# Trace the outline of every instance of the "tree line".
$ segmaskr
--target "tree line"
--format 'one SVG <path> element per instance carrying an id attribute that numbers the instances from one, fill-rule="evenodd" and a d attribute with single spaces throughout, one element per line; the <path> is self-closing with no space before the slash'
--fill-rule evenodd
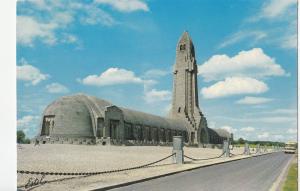
<path id="1" fill-rule="evenodd" d="M 255 145 L 260 144 L 262 146 L 279 146 L 284 147 L 285 143 L 284 142 L 268 141 L 254 141 L 246 140 L 242 138 L 237 139 L 239 140 L 233 140 L 233 144 L 246 144 L 244 143 L 253 144 Z"/>

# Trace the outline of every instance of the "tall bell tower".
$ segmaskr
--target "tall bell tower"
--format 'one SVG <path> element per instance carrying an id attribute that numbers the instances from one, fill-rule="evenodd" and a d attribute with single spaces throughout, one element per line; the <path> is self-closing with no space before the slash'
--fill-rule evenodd
<path id="1" fill-rule="evenodd" d="M 198 143 L 199 141 L 197 133 L 200 126 L 200 122 L 202 117 L 204 117 L 199 107 L 198 97 L 197 74 L 197 66 L 196 62 L 194 46 L 192 40 L 187 32 L 185 31 L 180 38 L 176 48 L 176 62 L 173 69 L 173 93 L 171 114 L 171 118 L 180 118 L 185 120 L 189 125 L 189 139 L 192 144 Z"/>

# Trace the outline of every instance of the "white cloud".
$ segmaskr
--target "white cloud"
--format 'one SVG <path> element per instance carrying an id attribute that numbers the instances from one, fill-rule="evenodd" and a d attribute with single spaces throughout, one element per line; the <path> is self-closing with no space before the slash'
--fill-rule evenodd
<path id="1" fill-rule="evenodd" d="M 255 128 L 253 127 L 248 126 L 250 127 L 246 127 L 239 129 L 243 132 L 251 132 L 255 131 Z"/>
<path id="2" fill-rule="evenodd" d="M 296 33 L 294 34 L 290 34 L 281 39 L 281 46 L 282 48 L 291 49 L 296 49 L 297 47 L 297 35 Z"/>
<path id="3" fill-rule="evenodd" d="M 258 94 L 266 92 L 269 88 L 268 87 L 264 82 L 256 80 L 256 79 L 245 77 L 244 78 L 240 77 L 229 77 L 231 78 L 226 78 L 225 81 L 220 81 L 214 84 L 209 87 L 206 87 L 201 89 L 201 93 L 203 97 L 209 99 L 223 97 L 242 94 Z"/>
<path id="4" fill-rule="evenodd" d="M 78 41 L 78 37 L 72 34 L 63 34 L 63 36 L 61 42 L 70 44 L 75 43 L 79 42 Z"/>
<path id="5" fill-rule="evenodd" d="M 259 113 L 264 114 L 270 114 L 274 115 L 274 114 L 289 115 L 295 115 L 297 114 L 297 110 L 295 109 L 277 109 L 270 111 L 264 111 Z"/>
<path id="6" fill-rule="evenodd" d="M 17 16 L 17 43 L 28 46 L 33 46 L 33 42 L 36 38 L 40 38 L 45 43 L 51 45 L 56 43 L 56 38 L 54 32 L 54 31 L 57 27 L 58 26 L 54 23 L 41 23 L 37 21 L 32 17 L 26 16 Z"/>
<path id="7" fill-rule="evenodd" d="M 205 81 L 210 81 L 223 79 L 227 77 L 235 76 L 242 77 L 247 77 L 262 78 L 270 76 L 280 76 L 287 75 L 280 65 L 276 63 L 274 58 L 272 58 L 265 54 L 261 48 L 254 48 L 247 51 L 241 51 L 236 55 L 232 57 L 225 55 L 216 55 L 212 56 L 209 60 L 200 65 L 198 69 L 198 74 L 202 76 Z"/>
<path id="8" fill-rule="evenodd" d="M 76 36 L 70 36 L 67 38 L 62 34 L 67 32 L 68 26 L 76 21 L 80 21 L 81 24 L 92 25 L 100 24 L 104 26 L 112 26 L 120 23 L 114 19 L 109 12 L 103 10 L 98 6 L 108 5 L 119 11 L 126 12 L 130 12 L 142 10 L 143 11 L 149 11 L 148 5 L 144 2 L 139 0 L 101 0 L 88 2 L 76 1 L 55 1 L 33 0 L 17 1 L 18 14 L 17 19 L 17 43 L 26 46 L 33 46 L 35 40 L 39 40 L 44 43 L 49 45 L 53 45 L 57 43 L 69 43 L 79 39 L 73 38 Z"/>
<path id="9" fill-rule="evenodd" d="M 264 132 L 260 134 L 259 133 L 257 137 L 259 138 L 257 139 L 264 139 L 269 138 L 270 135 L 269 132 Z"/>
<path id="10" fill-rule="evenodd" d="M 248 96 L 244 97 L 244 98 L 237 101 L 236 103 L 239 104 L 251 105 L 262 104 L 267 103 L 273 100 L 273 99 L 261 97 L 253 97 Z"/>
<path id="11" fill-rule="evenodd" d="M 230 126 L 223 126 L 219 128 L 227 131 L 230 133 L 234 133 L 238 130 Z"/>
<path id="12" fill-rule="evenodd" d="M 268 2 L 263 5 L 265 6 L 263 6 L 260 14 L 259 15 L 260 18 L 267 18 L 272 19 L 276 17 L 281 16 L 288 11 L 290 7 L 297 4 L 297 0 L 269 0 Z"/>
<path id="13" fill-rule="evenodd" d="M 50 77 L 48 74 L 44 74 L 37 68 L 31 65 L 29 65 L 25 59 L 21 59 L 21 63 L 24 65 L 18 66 L 17 67 L 17 80 L 28 81 L 33 85 L 35 85 L 44 80 L 45 80 Z"/>
<path id="14" fill-rule="evenodd" d="M 169 74 L 171 74 L 171 71 L 156 69 L 151 69 L 153 70 L 149 70 L 145 72 L 144 77 L 147 78 L 157 78 L 168 75 Z"/>
<path id="15" fill-rule="evenodd" d="M 28 116 L 23 116 L 23 117 L 17 120 L 17 126 L 18 128 L 16 129 L 22 130 L 30 128 L 33 126 L 37 126 L 39 121 L 39 116 L 38 116 L 26 115 Z"/>
<path id="16" fill-rule="evenodd" d="M 88 85 L 99 86 L 103 86 L 121 84 L 128 84 L 132 83 L 141 84 L 145 83 L 145 81 L 135 75 L 134 72 L 125 69 L 117 68 L 109 68 L 104 72 L 98 76 L 99 75 L 90 75 L 81 80 L 78 80 L 83 84 Z"/>
<path id="17" fill-rule="evenodd" d="M 66 43 L 74 43 L 79 39 L 74 35 L 65 33 L 59 34 L 58 33 L 59 30 L 67 28 L 67 26 L 73 22 L 74 20 L 73 12 L 69 10 L 65 10 L 59 11 L 53 8 L 52 2 L 44 8 L 42 8 L 42 4 L 38 6 L 38 11 L 42 10 L 44 15 L 49 15 L 42 18 L 34 14 L 17 16 L 17 43 L 26 46 L 33 46 L 35 40 L 40 40 L 44 43 L 49 45 L 53 45 L 59 42 Z M 29 1 L 33 3 L 35 1 Z"/>
<path id="18" fill-rule="evenodd" d="M 48 85 L 47 84 L 46 88 L 49 93 L 68 93 L 69 91 L 69 89 L 63 85 L 58 83 L 52 83 Z"/>
<path id="19" fill-rule="evenodd" d="M 108 13 L 99 8 L 94 5 L 81 5 L 80 9 L 84 12 L 84 16 L 81 16 L 80 19 L 79 19 L 82 24 L 92 25 L 101 24 L 105 26 L 111 26 L 116 24 L 117 23 L 113 17 Z"/>
<path id="20" fill-rule="evenodd" d="M 147 103 L 159 102 L 163 101 L 167 101 L 171 100 L 172 93 L 170 91 L 166 90 L 160 90 L 152 89 L 152 90 L 145 92 L 145 94 L 144 98 Z"/>
<path id="21" fill-rule="evenodd" d="M 295 128 L 289 128 L 287 132 L 287 133 L 292 134 L 297 134 L 297 129 Z"/>
<path id="22" fill-rule="evenodd" d="M 242 41 L 246 39 L 250 38 L 252 39 L 251 43 L 252 45 L 256 43 L 262 39 L 266 38 L 268 34 L 263 31 L 252 31 L 246 30 L 248 31 L 239 31 L 230 36 L 223 42 L 217 47 L 219 48 L 223 48 L 228 46 Z"/>
<path id="23" fill-rule="evenodd" d="M 99 3 L 100 4 L 106 4 L 111 6 L 115 9 L 122 12 L 126 12 L 139 11 L 139 10 L 144 11 L 149 11 L 149 9 L 148 5 L 144 2 L 140 0 L 96 0 L 95 2 Z"/>
<path id="24" fill-rule="evenodd" d="M 49 8 L 44 0 L 20 0 L 17 2 L 21 3 L 19 2 L 29 2 L 35 6 L 37 8 L 41 10 L 45 10 L 49 9 Z"/>
<path id="25" fill-rule="evenodd" d="M 282 135 L 274 135 L 272 136 L 273 140 L 279 141 L 282 141 L 284 138 L 284 136 Z"/>
<path id="26" fill-rule="evenodd" d="M 279 20 L 289 16 L 290 13 L 293 8 L 296 8 L 297 2 L 297 0 L 269 0 L 264 3 L 258 12 L 258 13 L 246 20 L 249 22 L 255 22 L 259 21 L 263 19 L 272 20 Z"/>
<path id="27" fill-rule="evenodd" d="M 288 123 L 293 122 L 297 120 L 296 116 L 294 117 L 278 116 L 275 116 L 271 117 L 264 117 L 255 119 L 255 120 L 260 121 L 266 123 Z"/>
<path id="28" fill-rule="evenodd" d="M 253 112 L 247 112 L 245 115 L 246 118 L 252 120 L 271 123 L 277 123 L 277 122 L 281 123 L 290 122 L 294 124 L 292 125 L 296 125 L 297 114 L 297 110 L 295 109 L 290 109 L 286 108 L 278 109 L 274 108 L 271 110 L 265 110 Z"/>
<path id="29" fill-rule="evenodd" d="M 241 41 L 245 41 L 248 46 L 252 46 L 258 43 L 262 44 L 274 45 L 286 49 L 297 49 L 297 0 L 267 0 L 262 2 L 262 6 L 250 17 L 245 20 L 238 28 L 242 28 L 240 30 L 226 38 L 219 46 L 219 48 L 223 48 L 230 45 L 237 43 Z M 256 22 L 261 22 L 260 25 L 255 25 L 256 30 L 253 30 L 254 25 L 252 25 Z"/>
<path id="30" fill-rule="evenodd" d="M 19 3 L 18 5 L 19 7 L 21 2 L 22 3 L 30 3 L 30 5 L 34 6 L 29 8 L 34 8 L 38 10 L 46 11 L 50 11 L 55 9 L 56 8 L 61 8 L 66 4 L 61 1 L 59 1 L 55 0 L 57 1 L 41 0 L 18 0 L 17 3 Z"/>
<path id="31" fill-rule="evenodd" d="M 219 116 L 215 116 L 213 117 L 217 118 L 229 121 L 229 120 L 232 121 L 246 123 L 267 123 L 271 124 L 273 123 L 278 124 L 282 124 L 286 125 L 286 123 L 294 123 L 297 121 L 297 117 L 296 116 L 294 117 L 278 116 L 264 117 L 259 116 L 255 117 L 231 117 Z"/>
<path id="32" fill-rule="evenodd" d="M 54 13 L 51 21 L 55 23 L 62 28 L 63 28 L 67 27 L 65 26 L 73 22 L 74 20 L 73 14 L 69 11 L 62 11 L 60 12 L 56 12 Z"/>
<path id="33" fill-rule="evenodd" d="M 55 1 L 33 0 L 27 0 L 23 1 L 18 1 L 17 4 L 18 13 L 17 20 L 17 43 L 24 46 L 32 47 L 36 39 L 48 45 L 53 45 L 59 43 L 72 43 L 78 40 L 74 35 L 66 37 L 64 34 L 68 30 L 68 26 L 76 21 L 80 21 L 81 24 L 88 25 L 95 25 L 100 24 L 104 26 L 111 26 L 121 23 L 116 21 L 109 12 L 103 10 L 101 7 L 107 5 L 112 6 L 115 10 L 123 12 L 145 11 L 149 11 L 148 5 L 144 2 L 140 0 L 97 0 L 88 2 L 76 1 Z"/>
<path id="34" fill-rule="evenodd" d="M 268 0 L 262 6 L 258 13 L 248 19 L 249 22 L 268 21 L 272 25 L 267 27 L 264 31 L 268 34 L 269 40 L 268 38 L 266 42 L 275 44 L 280 47 L 286 49 L 297 49 L 297 0 Z M 277 24 L 280 22 L 284 22 L 280 28 Z"/>

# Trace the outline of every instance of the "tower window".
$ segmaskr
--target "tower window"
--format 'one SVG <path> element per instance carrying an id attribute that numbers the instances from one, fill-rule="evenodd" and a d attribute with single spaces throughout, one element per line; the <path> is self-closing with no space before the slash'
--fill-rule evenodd
<path id="1" fill-rule="evenodd" d="M 180 113 L 181 109 L 181 107 L 178 108 L 178 113 Z"/>
<path id="2" fill-rule="evenodd" d="M 180 45 L 180 50 L 182 50 L 180 51 L 185 50 L 186 46 L 187 45 L 184 44 Z"/>

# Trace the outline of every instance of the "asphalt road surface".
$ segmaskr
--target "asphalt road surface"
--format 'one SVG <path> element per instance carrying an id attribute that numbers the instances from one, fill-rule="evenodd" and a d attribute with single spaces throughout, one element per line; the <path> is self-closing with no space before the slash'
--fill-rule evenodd
<path id="1" fill-rule="evenodd" d="M 288 154 L 284 154 L 282 151 L 277 153 L 274 153 L 226 163 L 215 165 L 194 170 L 180 173 L 173 175 L 147 181 L 123 187 L 112 189 L 114 191 L 185 191 L 265 191 L 269 190 L 273 183 L 279 175 L 289 160 L 294 155 Z"/>

